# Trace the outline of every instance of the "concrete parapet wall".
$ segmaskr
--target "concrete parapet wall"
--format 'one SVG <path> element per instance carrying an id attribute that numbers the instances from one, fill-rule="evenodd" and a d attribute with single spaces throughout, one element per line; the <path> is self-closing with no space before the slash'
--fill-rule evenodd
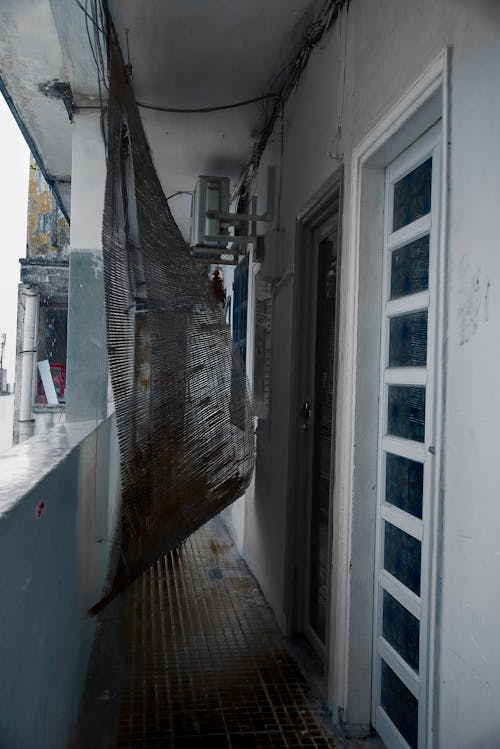
<path id="1" fill-rule="evenodd" d="M 115 420 L 114 415 L 98 425 L 90 422 L 59 426 L 14 447 L 0 456 L 0 594 L 2 613 L 0 620 L 0 746 L 15 749 L 52 749 L 66 746 L 71 726 L 76 717 L 95 628 L 95 620 L 87 617 L 87 609 L 99 599 L 107 573 L 115 528 L 120 494 L 118 449 Z"/>

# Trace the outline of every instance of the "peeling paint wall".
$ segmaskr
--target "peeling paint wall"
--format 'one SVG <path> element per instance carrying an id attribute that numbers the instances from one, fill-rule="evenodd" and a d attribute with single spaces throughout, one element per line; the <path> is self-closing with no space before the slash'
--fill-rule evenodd
<path id="1" fill-rule="evenodd" d="M 69 243 L 69 225 L 59 208 L 56 200 L 40 169 L 33 158 L 30 162 L 28 204 L 27 251 L 27 257 L 44 257 L 56 254 L 62 257 L 66 256 Z"/>

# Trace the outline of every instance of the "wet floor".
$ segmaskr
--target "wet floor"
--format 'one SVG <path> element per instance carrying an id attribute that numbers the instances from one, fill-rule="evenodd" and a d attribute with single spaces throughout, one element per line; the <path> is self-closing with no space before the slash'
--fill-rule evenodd
<path id="1" fill-rule="evenodd" d="M 129 589 L 121 600 L 122 636 L 120 685 L 102 691 L 103 683 L 98 687 L 101 705 L 114 702 L 115 718 L 104 714 L 94 720 L 116 726 L 113 738 L 78 742 L 76 746 L 165 749 L 213 747 L 218 749 L 248 747 L 335 747 L 320 714 L 320 705 L 313 700 L 303 675 L 289 653 L 272 614 L 245 563 L 237 552 L 220 520 L 215 519 L 186 541 L 179 552 L 164 558 Z"/>

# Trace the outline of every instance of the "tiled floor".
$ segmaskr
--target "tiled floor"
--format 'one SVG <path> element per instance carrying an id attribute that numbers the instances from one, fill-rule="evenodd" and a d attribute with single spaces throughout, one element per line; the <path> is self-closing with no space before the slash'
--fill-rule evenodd
<path id="1" fill-rule="evenodd" d="M 124 662 L 117 702 L 119 711 L 118 734 L 114 746 L 121 749 L 143 748 L 172 749 L 263 747 L 335 747 L 333 740 L 327 736 L 319 718 L 319 706 L 312 701 L 305 681 L 295 662 L 288 653 L 273 617 L 245 563 L 237 553 L 220 520 L 215 519 L 189 539 L 178 554 L 169 554 L 127 591 L 122 601 Z"/>

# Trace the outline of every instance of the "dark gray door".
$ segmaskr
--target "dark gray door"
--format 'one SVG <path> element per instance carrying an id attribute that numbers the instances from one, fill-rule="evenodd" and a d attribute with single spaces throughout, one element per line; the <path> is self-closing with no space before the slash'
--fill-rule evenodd
<path id="1" fill-rule="evenodd" d="M 337 293 L 337 239 L 335 229 L 325 227 L 316 237 L 312 267 L 312 288 L 310 312 L 311 335 L 309 388 L 312 397 L 305 407 L 311 409 L 308 419 L 310 476 L 309 485 L 309 504 L 306 545 L 306 570 L 305 633 L 317 650 L 323 657 L 327 641 L 329 606 L 331 539 L 331 495 L 332 491 L 335 426 L 334 416 L 336 381 Z"/>

